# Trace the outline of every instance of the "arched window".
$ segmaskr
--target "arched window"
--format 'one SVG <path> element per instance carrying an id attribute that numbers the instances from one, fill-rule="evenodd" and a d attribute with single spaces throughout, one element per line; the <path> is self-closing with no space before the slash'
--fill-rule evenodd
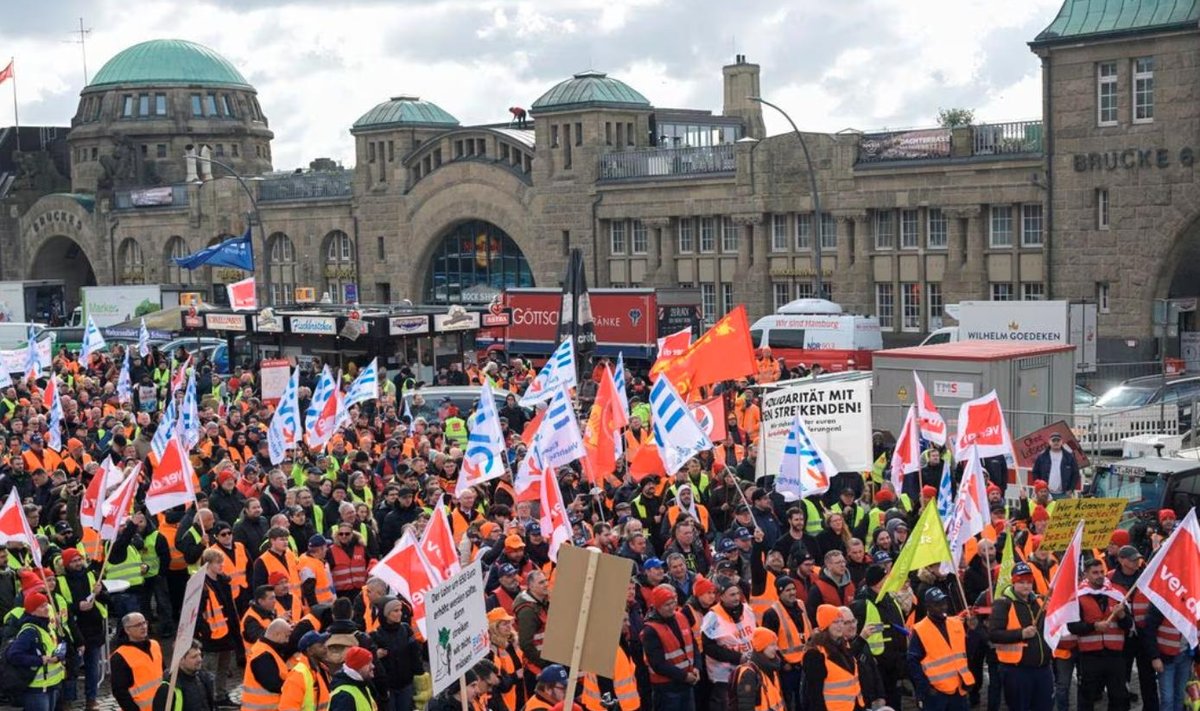
<path id="1" fill-rule="evenodd" d="M 460 224 L 444 235 L 434 249 L 426 279 L 425 302 L 430 303 L 488 303 L 500 291 L 509 287 L 534 287 L 532 272 L 526 259 L 514 240 L 505 232 L 493 224 L 482 221 L 469 221 Z"/>
<path id="2" fill-rule="evenodd" d="M 182 237 L 173 235 L 167 242 L 164 252 L 165 266 L 164 271 L 165 283 L 172 284 L 189 284 L 193 283 L 191 270 L 180 267 L 173 259 L 186 256 L 189 252 L 187 246 Z"/>
<path id="3" fill-rule="evenodd" d="M 269 253 L 268 268 L 270 272 L 270 290 L 269 299 L 272 306 L 293 303 L 297 280 L 297 262 L 294 244 L 286 234 L 280 233 L 273 233 L 269 240 Z"/>
<path id="4" fill-rule="evenodd" d="M 347 302 L 347 291 L 351 292 L 352 300 L 357 301 L 356 272 L 354 258 L 354 244 L 350 236 L 338 229 L 326 235 L 324 245 L 325 262 L 324 273 L 324 290 L 335 304 Z"/>
<path id="5" fill-rule="evenodd" d="M 119 245 L 118 256 L 120 268 L 119 281 L 123 284 L 145 284 L 145 268 L 142 250 L 138 242 L 131 238 L 127 238 Z"/>

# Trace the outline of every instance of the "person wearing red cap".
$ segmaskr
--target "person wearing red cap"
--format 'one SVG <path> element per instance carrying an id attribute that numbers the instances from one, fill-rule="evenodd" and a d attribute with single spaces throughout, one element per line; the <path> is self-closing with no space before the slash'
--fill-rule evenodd
<path id="1" fill-rule="evenodd" d="M 85 681 L 85 698 L 95 706 L 101 679 L 101 665 L 107 628 L 109 594 L 97 578 L 96 572 L 88 568 L 88 562 L 77 549 L 69 548 L 62 552 L 64 574 L 57 579 L 57 591 L 67 603 L 67 615 L 73 623 L 72 628 L 78 631 L 80 638 L 72 640 L 75 645 L 84 647 L 83 666 Z M 64 701 L 74 701 L 76 696 L 75 682 L 73 678 L 63 688 Z"/>
<path id="2" fill-rule="evenodd" d="M 1153 548 L 1156 552 L 1162 542 L 1171 535 L 1175 528 L 1177 523 L 1177 516 L 1174 510 L 1169 508 L 1164 508 L 1159 510 L 1157 515 L 1158 525 L 1158 531 L 1152 536 Z"/>
<path id="3" fill-rule="evenodd" d="M 374 697 L 372 681 L 374 677 L 374 657 L 370 651 L 360 646 L 349 647 L 345 653 L 342 669 L 332 676 L 329 711 L 374 711 L 379 708 Z"/>
<path id="4" fill-rule="evenodd" d="M 5 660 L 23 680 L 27 680 L 27 687 L 21 697 L 26 711 L 46 710 L 51 711 L 56 708 L 65 678 L 64 660 L 66 653 L 50 620 L 51 609 L 48 597 L 43 592 L 34 592 L 26 596 L 23 606 L 24 614 L 17 634 L 5 655 Z"/>
<path id="5" fill-rule="evenodd" d="M 1031 530 L 1034 535 L 1040 535 L 1044 534 L 1048 526 L 1050 519 L 1050 513 L 1041 504 L 1035 506 L 1030 514 Z"/>
<path id="6" fill-rule="evenodd" d="M 701 674 L 697 666 L 700 658 L 699 640 L 693 636 L 692 630 L 683 614 L 677 610 L 677 594 L 670 584 L 661 584 L 648 595 L 651 608 L 640 635 L 645 663 L 648 667 L 654 711 L 694 711 L 696 707 L 693 687 L 700 681 Z"/>

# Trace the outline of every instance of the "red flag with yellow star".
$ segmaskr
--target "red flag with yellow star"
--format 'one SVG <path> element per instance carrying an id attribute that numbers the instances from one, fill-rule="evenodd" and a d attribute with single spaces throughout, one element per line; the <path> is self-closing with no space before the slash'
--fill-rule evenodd
<path id="1" fill-rule="evenodd" d="M 698 388 L 721 381 L 741 378 L 758 372 L 750 334 L 747 314 L 744 305 L 739 305 L 720 320 L 696 341 L 681 355 L 671 358 L 657 360 L 650 372 L 651 378 L 655 379 L 664 372 L 682 396 L 692 399 L 698 394 Z"/>

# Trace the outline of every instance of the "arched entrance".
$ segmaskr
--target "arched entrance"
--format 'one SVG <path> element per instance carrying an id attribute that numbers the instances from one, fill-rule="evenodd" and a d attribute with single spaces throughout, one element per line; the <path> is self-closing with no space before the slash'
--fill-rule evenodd
<path id="1" fill-rule="evenodd" d="M 425 303 L 467 303 L 486 304 L 504 288 L 534 286 L 533 275 L 525 256 L 512 238 L 495 224 L 480 220 L 470 220 L 458 224 L 445 233 L 434 245 L 426 277 L 423 298 Z"/>
<path id="2" fill-rule="evenodd" d="M 66 303 L 63 315 L 68 315 L 75 307 L 80 305 L 81 287 L 97 285 L 95 272 L 87 255 L 77 242 L 66 236 L 56 235 L 49 238 L 40 246 L 31 264 L 29 275 L 30 279 L 63 279 Z"/>

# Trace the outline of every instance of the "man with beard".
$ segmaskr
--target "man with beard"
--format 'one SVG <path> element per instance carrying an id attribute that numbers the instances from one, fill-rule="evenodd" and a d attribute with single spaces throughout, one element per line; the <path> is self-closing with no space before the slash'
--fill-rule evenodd
<path id="1" fill-rule="evenodd" d="M 539 523 L 531 522 L 526 527 L 527 544 L 525 553 L 530 563 L 537 568 L 543 569 L 549 561 L 549 542 L 544 536 Z"/>
<path id="2" fill-rule="evenodd" d="M 651 610 L 640 636 L 644 653 L 644 660 L 649 669 L 649 679 L 652 687 L 654 711 L 692 711 L 697 706 L 693 688 L 700 680 L 698 639 L 696 639 L 686 617 L 678 611 L 675 591 L 664 584 L 655 589 L 650 596 Z"/>
<path id="3" fill-rule="evenodd" d="M 744 604 L 741 587 L 735 582 L 727 578 L 717 578 L 715 582 L 719 590 L 718 601 L 705 616 L 701 626 L 703 652 L 708 676 L 712 683 L 710 707 L 713 711 L 726 711 L 730 684 L 737 666 L 749 660 L 752 652 L 751 641 L 756 623 L 753 611 Z"/>
<path id="4" fill-rule="evenodd" d="M 828 604 L 837 607 L 849 606 L 854 599 L 855 587 L 848 572 L 844 554 L 835 550 L 827 553 L 824 557 L 824 564 L 816 582 L 808 592 L 806 606 L 810 620 L 816 619 L 817 608 L 822 604 Z"/>
<path id="5" fill-rule="evenodd" d="M 268 476 L 268 485 L 259 498 L 262 505 L 263 514 L 269 518 L 274 515 L 284 510 L 286 499 L 286 477 L 281 469 L 272 469 Z"/>
<path id="6" fill-rule="evenodd" d="M 776 636 L 776 646 L 780 658 L 778 668 L 778 685 L 789 707 L 796 708 L 800 701 L 804 644 L 811 636 L 813 631 L 803 606 L 797 601 L 797 584 L 792 578 L 784 576 L 774 579 L 778 600 L 766 609 L 760 624 Z"/>
<path id="7" fill-rule="evenodd" d="M 663 537 L 658 535 L 665 510 L 662 499 L 657 493 L 658 483 L 658 477 L 653 474 L 644 478 L 640 484 L 641 492 L 631 500 L 632 514 L 643 524 L 643 528 L 652 535 L 652 541 L 656 550 L 661 550 L 663 546 Z"/>
<path id="8" fill-rule="evenodd" d="M 499 584 L 500 570 L 501 566 L 507 563 L 516 569 L 518 576 L 522 577 L 536 568 L 526 555 L 526 545 L 524 541 L 519 535 L 510 534 L 505 538 L 503 553 L 491 567 L 484 590 L 493 591 Z"/>
<path id="9" fill-rule="evenodd" d="M 526 669 L 525 680 L 526 690 L 529 695 L 533 694 L 537 675 L 548 665 L 541 655 L 543 639 L 549 606 L 549 587 L 546 575 L 539 570 L 534 570 L 526 576 L 527 590 L 518 595 L 514 604 L 514 615 L 516 619 L 519 645 L 524 658 Z"/>
<path id="10" fill-rule="evenodd" d="M 516 567 L 509 563 L 501 563 L 498 568 L 499 584 L 486 598 L 486 607 L 490 610 L 500 606 L 508 615 L 513 615 L 513 608 L 517 597 L 523 592 L 520 583 Z"/>
<path id="11" fill-rule="evenodd" d="M 300 639 L 297 646 L 300 657 L 291 668 L 283 682 L 278 711 L 304 711 L 308 709 L 327 708 L 330 696 L 330 680 L 326 666 L 326 643 L 331 635 L 309 630 Z"/>
<path id="12" fill-rule="evenodd" d="M 682 555 L 687 564 L 688 569 L 696 573 L 708 575 L 712 562 L 709 548 L 698 534 L 695 523 L 690 519 L 684 519 L 677 522 L 673 530 L 672 541 L 663 552 L 669 557 L 673 552 Z"/>
<path id="13" fill-rule="evenodd" d="M 218 521 L 235 522 L 244 508 L 245 496 L 236 487 L 236 476 L 232 466 L 221 470 L 216 477 L 218 486 L 211 494 L 209 500 L 209 507 L 214 513 Z"/>
<path id="14" fill-rule="evenodd" d="M 263 515 L 263 508 L 260 499 L 246 499 L 241 516 L 234 525 L 234 540 L 244 545 L 247 555 L 252 559 L 257 559 L 262 551 L 262 545 L 270 528 L 269 518 Z"/>

